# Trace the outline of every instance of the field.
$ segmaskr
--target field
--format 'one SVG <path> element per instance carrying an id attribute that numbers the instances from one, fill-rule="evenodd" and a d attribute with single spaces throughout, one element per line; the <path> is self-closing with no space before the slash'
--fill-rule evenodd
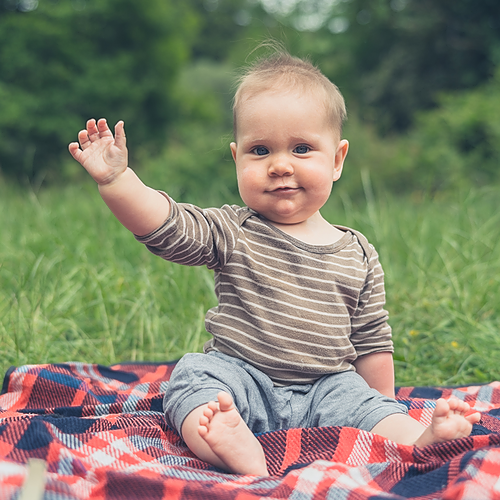
<path id="1" fill-rule="evenodd" d="M 175 360 L 188 351 L 200 351 L 208 336 L 204 329 L 204 315 L 207 308 L 215 304 L 211 273 L 203 268 L 187 268 L 174 265 L 153 256 L 113 219 L 92 184 L 46 190 L 36 193 L 0 184 L 0 374 L 11 365 L 70 361 L 80 361 L 107 364 L 130 360 Z M 354 201 L 337 189 L 323 212 L 328 220 L 362 230 L 378 250 L 386 273 L 387 302 L 395 345 L 396 378 L 399 385 L 466 384 L 500 379 L 500 216 L 498 209 L 499 187 L 432 197 L 416 196 L 401 198 L 385 194 L 373 194 L 367 180 L 364 200 Z"/>

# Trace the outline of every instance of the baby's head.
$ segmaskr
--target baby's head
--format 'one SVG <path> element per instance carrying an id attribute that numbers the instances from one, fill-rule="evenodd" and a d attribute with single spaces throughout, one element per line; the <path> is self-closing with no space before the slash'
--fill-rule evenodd
<path id="1" fill-rule="evenodd" d="M 338 89 L 314 65 L 283 52 L 279 52 L 254 64 L 242 77 L 234 101 L 234 128 L 235 140 L 230 147 L 235 162 L 240 196 L 247 206 L 277 224 L 298 224 L 319 216 L 319 209 L 327 202 L 333 183 L 340 178 L 349 143 L 341 138 L 342 123 L 346 114 L 344 101 Z"/>
<path id="2" fill-rule="evenodd" d="M 317 97 L 324 107 L 328 122 L 340 141 L 342 130 L 342 126 L 346 116 L 346 109 L 344 99 L 338 88 L 310 62 L 293 56 L 284 51 L 276 51 L 273 55 L 258 60 L 245 71 L 240 78 L 233 104 L 233 118 L 234 136 L 237 141 L 239 109 L 244 102 L 264 92 L 289 93 L 295 93 Z"/>

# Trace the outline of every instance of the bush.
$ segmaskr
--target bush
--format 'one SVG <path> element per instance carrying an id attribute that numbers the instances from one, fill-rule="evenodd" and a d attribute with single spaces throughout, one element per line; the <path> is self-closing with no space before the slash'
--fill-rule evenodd
<path id="1" fill-rule="evenodd" d="M 27 12 L 7 9 L 22 2 L 3 2 L 0 9 L 0 97 L 2 104 L 0 119 L 0 170 L 3 174 L 20 179 L 55 178 L 61 175 L 61 158 L 68 158 L 67 143 L 73 140 L 88 118 L 106 116 L 112 124 L 120 118 L 134 124 L 134 140 L 153 149 L 164 143 L 167 126 L 176 119 L 176 102 L 172 94 L 179 68 L 188 55 L 189 46 L 196 27 L 196 17 L 185 3 L 171 0 L 153 0 L 144 3 L 131 0 L 53 1 L 41 1 L 37 9 Z"/>
<path id="2" fill-rule="evenodd" d="M 443 94 L 439 101 L 440 106 L 433 110 L 420 113 L 417 117 L 415 126 L 407 134 L 380 136 L 354 116 L 347 124 L 346 136 L 352 143 L 346 166 L 348 171 L 353 170 L 356 177 L 347 183 L 351 194 L 356 193 L 356 184 L 361 185 L 359 171 L 368 171 L 375 186 L 396 193 L 428 192 L 433 193 L 494 184 L 500 182 L 500 123 L 498 119 L 500 112 L 500 70 L 490 82 L 473 90 L 450 94 Z"/>
<path id="3" fill-rule="evenodd" d="M 441 107 L 418 117 L 414 140 L 420 144 L 420 150 L 416 158 L 414 168 L 419 170 L 427 187 L 434 189 L 445 189 L 463 184 L 480 186 L 487 185 L 500 179 L 498 166 L 500 162 L 500 123 L 498 119 L 500 112 L 500 70 L 488 84 L 473 90 L 453 95 L 443 95 L 440 101 Z"/>
<path id="4" fill-rule="evenodd" d="M 165 190 L 177 201 L 190 202 L 206 206 L 220 205 L 221 200 L 225 203 L 241 202 L 238 194 L 235 169 L 229 145 L 232 140 L 232 117 L 231 106 L 234 71 L 228 64 L 200 60 L 183 68 L 180 73 L 176 95 L 180 108 L 181 119 L 171 130 L 168 141 L 160 154 L 153 157 L 142 148 L 137 170 L 144 182 L 159 189 Z M 129 136 L 134 134 L 135 130 L 129 130 Z"/>

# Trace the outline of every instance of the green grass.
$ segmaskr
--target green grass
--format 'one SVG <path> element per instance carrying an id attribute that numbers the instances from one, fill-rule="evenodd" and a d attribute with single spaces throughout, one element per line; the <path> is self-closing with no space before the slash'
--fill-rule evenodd
<path id="1" fill-rule="evenodd" d="M 150 254 L 109 213 L 92 184 L 43 191 L 37 195 L 0 184 L 0 373 L 12 365 L 75 360 L 108 364 L 128 360 L 172 360 L 189 351 L 200 351 L 208 336 L 204 329 L 204 312 L 215 303 L 211 273 L 203 268 L 187 268 L 168 263 Z M 500 188 L 491 188 L 431 199 L 399 199 L 393 196 L 371 194 L 369 180 L 365 178 L 365 199 L 359 202 L 351 201 L 338 186 L 323 213 L 330 221 L 351 226 L 364 232 L 379 252 L 386 274 L 387 302 L 394 334 L 397 383 L 401 385 L 464 384 L 500 379 L 500 218 L 498 211 Z"/>
<path id="2" fill-rule="evenodd" d="M 114 220 L 95 189 L 85 188 L 43 192 L 38 198 L 28 193 L 10 193 L 4 190 L 0 196 L 2 235 L 0 246 L 0 343 L 2 347 L 1 372 L 11 365 L 79 360 L 109 364 L 127 360 L 147 360 L 160 361 L 178 358 L 186 351 L 200 348 L 208 337 L 203 328 L 204 311 L 215 302 L 210 273 L 205 268 L 188 268 L 173 265 L 153 256 Z"/>
<path id="3" fill-rule="evenodd" d="M 395 345 L 396 383 L 403 385 L 459 384 L 500 380 L 500 234 L 500 214 L 498 210 L 499 187 L 446 196 L 439 199 L 402 200 L 391 197 L 380 197 L 360 210 L 356 210 L 345 201 L 347 224 L 364 231 L 379 252 L 386 276 L 387 307 L 389 311 Z"/>

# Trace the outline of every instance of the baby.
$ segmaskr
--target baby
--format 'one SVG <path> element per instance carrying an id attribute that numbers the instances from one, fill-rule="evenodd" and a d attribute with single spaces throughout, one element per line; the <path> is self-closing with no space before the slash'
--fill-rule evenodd
<path id="1" fill-rule="evenodd" d="M 116 123 L 114 136 L 104 119 L 90 120 L 68 149 L 97 182 L 101 196 L 122 224 L 155 254 L 183 265 L 204 265 L 213 270 L 218 306 L 206 312 L 206 329 L 213 335 L 202 353 L 188 353 L 175 365 L 163 403 L 167 422 L 178 431 L 194 454 L 215 466 L 234 473 L 268 475 L 265 456 L 254 434 L 284 428 L 334 425 L 355 427 L 384 436 L 398 443 L 421 446 L 467 436 L 481 416 L 459 399 L 437 400 L 430 427 L 425 427 L 408 415 L 406 407 L 394 399 L 393 347 L 385 304 L 383 273 L 376 251 L 358 231 L 326 222 L 319 211 L 329 198 L 334 181 L 340 179 L 349 145 L 341 136 L 342 123 L 346 115 L 344 101 L 337 87 L 309 62 L 279 52 L 252 65 L 242 77 L 234 101 L 234 139 L 230 149 L 235 162 L 240 195 L 245 205 L 203 209 L 190 204 L 176 203 L 164 193 L 145 186 L 128 166 L 124 123 Z"/>

